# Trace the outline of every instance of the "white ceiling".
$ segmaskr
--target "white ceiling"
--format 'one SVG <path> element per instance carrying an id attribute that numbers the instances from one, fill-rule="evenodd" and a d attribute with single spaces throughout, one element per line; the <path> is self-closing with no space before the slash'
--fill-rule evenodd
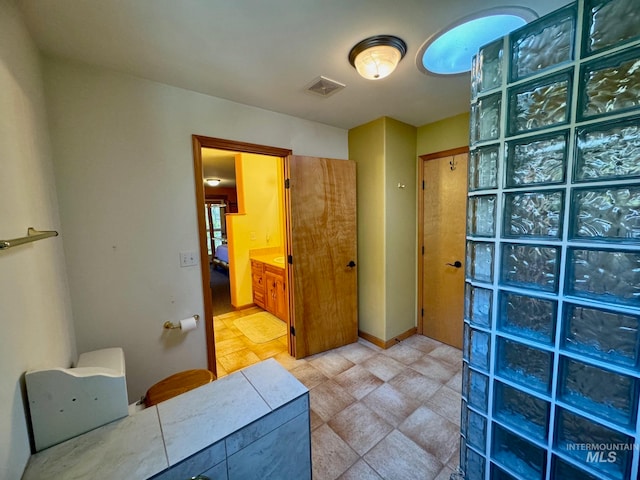
<path id="1" fill-rule="evenodd" d="M 477 11 L 502 6 L 528 6 L 541 16 L 566 4 L 567 0 L 15 0 L 21 8 L 27 24 L 41 50 L 46 54 L 73 59 L 179 87 L 346 129 L 386 116 L 417 126 L 468 111 L 469 75 L 450 77 L 427 76 L 416 68 L 416 53 L 426 40 L 447 26 Z M 360 78 L 347 59 L 350 48 L 362 39 L 379 34 L 399 35 L 407 44 L 409 50 L 393 75 L 380 81 L 370 81 Z M 327 99 L 305 92 L 305 87 L 320 74 L 348 85 Z"/>

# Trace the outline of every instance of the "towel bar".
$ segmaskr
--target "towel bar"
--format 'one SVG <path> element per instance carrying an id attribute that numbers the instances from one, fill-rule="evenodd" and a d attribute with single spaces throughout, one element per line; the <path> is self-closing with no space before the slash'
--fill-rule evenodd
<path id="1" fill-rule="evenodd" d="M 46 238 L 54 236 L 58 236 L 58 231 L 39 231 L 31 227 L 28 228 L 27 236 L 8 240 L 0 240 L 0 250 L 4 250 L 20 245 L 32 242 Z"/>

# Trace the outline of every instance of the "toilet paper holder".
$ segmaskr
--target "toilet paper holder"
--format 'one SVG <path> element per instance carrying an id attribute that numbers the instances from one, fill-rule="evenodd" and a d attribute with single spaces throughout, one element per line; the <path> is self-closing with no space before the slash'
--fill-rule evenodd
<path id="1" fill-rule="evenodd" d="M 166 321 L 163 325 L 164 329 L 181 329 L 181 327 L 180 323 L 174 324 L 174 323 L 170 321 Z M 192 316 L 196 321 L 197 322 L 200 318 L 198 314 L 196 314 Z"/>

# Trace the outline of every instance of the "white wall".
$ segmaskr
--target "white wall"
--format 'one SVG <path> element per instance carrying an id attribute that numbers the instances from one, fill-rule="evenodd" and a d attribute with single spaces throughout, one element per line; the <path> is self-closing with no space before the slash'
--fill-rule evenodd
<path id="1" fill-rule="evenodd" d="M 73 326 L 62 245 L 66 233 L 60 228 L 43 94 L 42 79 L 37 51 L 11 2 L 0 0 L 0 239 L 25 236 L 28 227 L 60 230 L 61 236 L 0 252 L 0 406 L 0 480 L 14 480 L 20 477 L 31 452 L 23 391 L 23 373 L 28 370 L 53 366 L 70 366 L 75 357 Z"/>
<path id="2" fill-rule="evenodd" d="M 198 330 L 185 334 L 163 331 L 162 324 L 167 320 L 174 321 L 204 311 L 199 267 L 179 268 L 179 251 L 198 251 L 198 245 L 191 135 L 196 134 L 292 149 L 295 154 L 347 158 L 347 131 L 100 69 L 49 58 L 45 63 L 45 80 L 61 217 L 65 235 L 65 250 L 79 352 L 110 346 L 123 346 L 125 353 L 130 400 L 136 400 L 155 382 L 167 375 L 184 369 L 206 367 L 205 329 L 201 322 Z"/>

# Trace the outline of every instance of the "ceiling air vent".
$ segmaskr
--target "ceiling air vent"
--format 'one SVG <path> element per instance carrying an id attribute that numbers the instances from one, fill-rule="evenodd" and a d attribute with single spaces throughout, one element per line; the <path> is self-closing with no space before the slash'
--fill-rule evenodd
<path id="1" fill-rule="evenodd" d="M 309 92 L 323 97 L 327 97 L 343 89 L 346 85 L 336 81 L 323 76 L 319 76 L 310 83 L 305 89 Z"/>

